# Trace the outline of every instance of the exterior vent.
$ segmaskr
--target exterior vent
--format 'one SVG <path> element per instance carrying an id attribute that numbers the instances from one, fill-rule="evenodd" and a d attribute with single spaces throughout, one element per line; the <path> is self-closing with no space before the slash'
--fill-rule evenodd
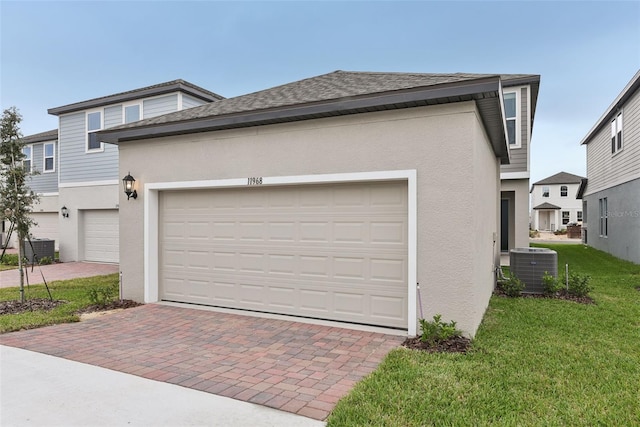
<path id="1" fill-rule="evenodd" d="M 544 248 L 515 248 L 510 251 L 510 269 L 511 273 L 521 280 L 525 285 L 524 293 L 544 293 L 543 277 L 545 272 L 557 278 L 557 252 Z"/>

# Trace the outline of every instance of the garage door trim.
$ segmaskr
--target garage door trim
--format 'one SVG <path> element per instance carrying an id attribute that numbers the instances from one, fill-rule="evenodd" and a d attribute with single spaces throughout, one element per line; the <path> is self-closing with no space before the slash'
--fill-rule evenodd
<path id="1" fill-rule="evenodd" d="M 157 253 L 159 248 L 159 193 L 164 190 L 189 189 L 210 189 L 236 187 L 298 185 L 323 183 L 325 184 L 338 183 L 384 181 L 402 180 L 407 181 L 408 197 L 408 263 L 407 282 L 408 300 L 407 315 L 408 323 L 407 327 L 408 335 L 416 335 L 416 308 L 417 258 L 417 199 L 416 170 L 398 170 L 394 171 L 383 171 L 331 174 L 270 177 L 251 177 L 217 180 L 144 183 L 144 294 L 145 302 L 151 303 L 159 301 L 159 270 Z"/>

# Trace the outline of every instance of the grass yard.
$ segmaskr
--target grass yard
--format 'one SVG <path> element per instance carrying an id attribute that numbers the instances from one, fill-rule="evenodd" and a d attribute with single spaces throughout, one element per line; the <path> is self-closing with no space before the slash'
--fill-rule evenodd
<path id="1" fill-rule="evenodd" d="M 49 284 L 49 288 L 54 299 L 67 301 L 67 303 L 58 306 L 49 311 L 30 311 L 18 314 L 4 314 L 0 316 L 0 333 L 55 324 L 79 321 L 79 316 L 75 314 L 78 310 L 93 305 L 87 290 L 94 287 L 111 289 L 116 296 L 118 295 L 119 275 L 115 274 L 61 281 L 55 281 Z M 48 294 L 44 285 L 25 286 L 25 299 L 40 298 L 49 298 Z M 19 300 L 19 288 L 0 288 L 0 301 Z"/>
<path id="2" fill-rule="evenodd" d="M 353 390 L 338 403 L 328 420 L 328 426 L 457 426 L 478 425 L 535 426 L 544 425 L 623 426 L 640 425 L 640 289 L 640 265 L 629 263 L 584 245 L 536 245 L 558 251 L 558 269 L 564 271 L 564 263 L 569 263 L 570 271 L 590 274 L 594 305 L 549 299 L 493 297 L 473 344 L 472 351 L 466 354 L 432 354 L 401 348 L 392 351 L 375 372 L 357 384 Z"/>

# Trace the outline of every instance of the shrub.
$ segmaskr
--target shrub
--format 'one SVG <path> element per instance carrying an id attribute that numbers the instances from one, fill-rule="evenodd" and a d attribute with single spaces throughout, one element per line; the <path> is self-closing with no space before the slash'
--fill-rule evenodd
<path id="1" fill-rule="evenodd" d="M 433 321 L 429 321 L 423 318 L 419 319 L 419 322 L 422 333 L 420 338 L 422 342 L 426 342 L 432 344 L 450 339 L 454 337 L 459 336 L 461 332 L 456 327 L 456 322 L 452 321 L 449 323 L 445 323 L 441 321 L 441 314 L 433 315 Z"/>
<path id="2" fill-rule="evenodd" d="M 538 230 L 529 230 L 529 237 L 531 238 L 535 238 L 540 236 L 540 234 Z"/>
<path id="3" fill-rule="evenodd" d="M 100 307 L 104 307 L 114 300 L 116 295 L 116 289 L 112 287 L 108 286 L 95 286 L 87 289 L 87 295 L 91 304 Z"/>
<path id="4" fill-rule="evenodd" d="M 50 257 L 46 256 L 41 258 L 40 257 L 39 264 L 42 265 L 48 265 L 52 263 L 52 259 Z"/>
<path id="5" fill-rule="evenodd" d="M 545 271 L 542 280 L 543 281 L 544 293 L 548 295 L 554 295 L 562 289 L 562 281 L 558 278 L 551 275 Z"/>
<path id="6" fill-rule="evenodd" d="M 580 297 L 586 296 L 591 291 L 591 287 L 589 286 L 590 276 L 584 274 L 574 273 L 570 273 L 569 275 L 568 292 L 573 295 Z"/>
<path id="7" fill-rule="evenodd" d="M 505 294 L 510 297 L 518 297 L 525 288 L 525 284 L 519 279 L 515 275 L 511 274 L 509 278 L 500 284 L 500 287 Z"/>
<path id="8" fill-rule="evenodd" d="M 18 255 L 16 254 L 8 254 L 6 252 L 2 258 L 1 263 L 5 265 L 18 265 Z"/>

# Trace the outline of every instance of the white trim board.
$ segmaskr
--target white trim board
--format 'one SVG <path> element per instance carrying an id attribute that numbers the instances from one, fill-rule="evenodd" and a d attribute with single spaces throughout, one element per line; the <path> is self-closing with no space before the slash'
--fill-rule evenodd
<path id="1" fill-rule="evenodd" d="M 347 173 L 269 177 L 261 177 L 263 186 L 299 185 L 319 183 L 337 183 L 403 180 L 407 181 L 408 195 L 408 261 L 407 282 L 408 299 L 407 316 L 408 320 L 407 331 L 409 336 L 416 336 L 417 296 L 417 176 L 416 170 L 398 170 L 396 171 L 382 171 Z M 159 244 L 158 239 L 159 213 L 159 193 L 164 190 L 185 189 L 208 189 L 238 187 L 251 187 L 255 185 L 248 185 L 248 178 L 214 180 L 166 182 L 150 183 L 144 184 L 144 302 L 150 303 L 159 301 L 159 281 L 158 274 L 159 268 L 157 256 L 150 256 L 158 253 Z"/>

